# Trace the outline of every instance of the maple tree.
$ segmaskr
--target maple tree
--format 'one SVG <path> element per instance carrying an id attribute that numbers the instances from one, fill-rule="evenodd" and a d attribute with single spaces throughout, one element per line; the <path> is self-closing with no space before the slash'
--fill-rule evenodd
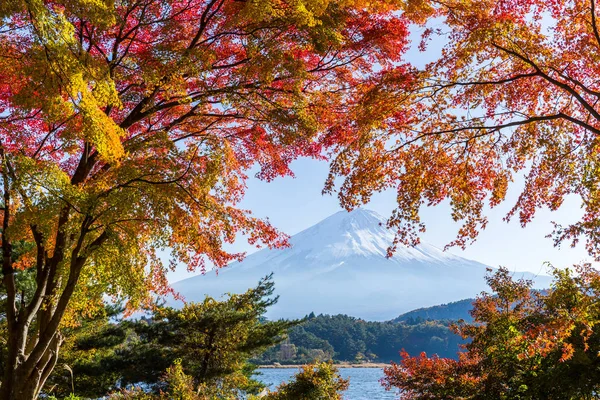
<path id="1" fill-rule="evenodd" d="M 396 242 L 414 244 L 425 227 L 419 215 L 420 208 L 449 201 L 453 219 L 462 223 L 452 244 L 463 247 L 474 240 L 487 223 L 486 209 L 502 202 L 516 175 L 525 174 L 525 184 L 507 218 L 517 217 L 522 225 L 529 223 L 540 208 L 558 209 L 570 194 L 582 200 L 583 217 L 569 225 L 556 225 L 552 234 L 557 245 L 565 241 L 573 244 L 584 238 L 589 254 L 600 257 L 600 200 L 598 164 L 598 138 L 600 131 L 600 89 L 598 59 L 600 55 L 600 31 L 597 0 L 551 1 L 523 0 L 411 0 L 406 3 L 405 17 L 421 28 L 422 36 L 419 48 L 433 61 L 412 74 L 385 74 L 375 81 L 353 112 L 359 124 L 338 141 L 339 154 L 333 163 L 326 191 L 338 190 L 343 205 L 350 209 L 368 201 L 374 193 L 390 189 L 397 191 L 397 206 L 387 223 L 398 232 Z M 336 180 L 340 177 L 346 177 L 337 189 Z"/>
<path id="2" fill-rule="evenodd" d="M 300 156 L 321 157 L 322 149 L 342 139 L 322 135 L 333 127 L 353 129 L 349 111 L 361 98 L 360 94 L 378 75 L 402 69 L 400 57 L 407 44 L 407 21 L 395 11 L 400 2 L 349 0 L 268 0 L 262 1 L 216 0 L 17 0 L 0 3 L 0 186 L 2 194 L 2 286 L 8 346 L 0 388 L 0 400 L 36 398 L 55 365 L 62 338 L 60 330 L 99 310 L 105 295 L 127 299 L 131 310 L 148 301 L 151 293 L 165 294 L 168 290 L 165 272 L 179 264 L 202 269 L 207 259 L 218 267 L 243 256 L 223 249 L 223 245 L 243 233 L 252 245 L 283 246 L 287 239 L 266 221 L 252 217 L 249 212 L 236 207 L 243 195 L 247 170 L 258 164 L 258 177 L 267 180 L 290 173 L 289 162 Z M 20 296 L 17 276 L 32 272 L 36 287 L 30 299 Z M 170 249 L 170 263 L 163 263 L 159 256 L 160 249 Z M 16 243 L 30 244 L 26 253 L 15 255 Z"/>
<path id="3" fill-rule="evenodd" d="M 402 362 L 386 368 L 383 383 L 388 389 L 400 388 L 402 398 L 409 399 L 581 399 L 597 398 L 599 388 L 600 312 L 597 301 L 600 288 L 600 272 L 587 265 L 576 267 L 576 274 L 569 270 L 555 270 L 553 288 L 546 292 L 532 291 L 530 281 L 512 279 L 507 269 L 501 269 L 487 278 L 492 291 L 477 298 L 473 305 L 473 323 L 459 323 L 453 328 L 468 341 L 457 360 L 422 354 L 412 357 L 404 351 Z"/>

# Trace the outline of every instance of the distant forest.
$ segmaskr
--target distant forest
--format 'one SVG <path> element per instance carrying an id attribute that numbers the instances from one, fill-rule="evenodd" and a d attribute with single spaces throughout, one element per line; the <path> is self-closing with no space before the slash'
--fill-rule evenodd
<path id="1" fill-rule="evenodd" d="M 331 360 L 343 362 L 381 362 L 400 361 L 399 351 L 403 349 L 413 356 L 425 351 L 429 355 L 436 354 L 441 357 L 456 358 L 462 339 L 450 330 L 450 323 L 460 320 L 471 322 L 472 318 L 469 312 L 472 308 L 473 299 L 466 299 L 455 302 L 414 310 L 399 316 L 391 321 L 381 322 L 368 321 L 345 315 L 316 315 L 312 312 L 303 323 L 290 329 L 288 339 L 279 345 L 271 348 L 252 361 L 259 364 L 301 364 L 318 360 Z"/>
<path id="2" fill-rule="evenodd" d="M 463 320 L 467 322 L 472 322 L 473 319 L 469 312 L 473 308 L 472 304 L 474 300 L 473 298 L 467 299 L 440 305 L 424 308 L 420 308 L 403 314 L 391 321 L 396 322 L 405 322 L 431 320 L 450 320 L 454 321 Z"/>
<path id="3" fill-rule="evenodd" d="M 288 339 L 279 345 L 271 348 L 251 361 L 258 364 L 302 364 L 318 360 L 331 360 L 343 362 L 381 362 L 400 361 L 399 351 L 403 349 L 413 356 L 424 351 L 429 355 L 436 354 L 442 357 L 456 358 L 462 339 L 451 331 L 449 327 L 451 321 L 447 320 L 436 321 L 410 317 L 403 321 L 374 322 L 366 321 L 345 315 L 318 315 L 310 314 L 305 322 L 290 329 Z"/>

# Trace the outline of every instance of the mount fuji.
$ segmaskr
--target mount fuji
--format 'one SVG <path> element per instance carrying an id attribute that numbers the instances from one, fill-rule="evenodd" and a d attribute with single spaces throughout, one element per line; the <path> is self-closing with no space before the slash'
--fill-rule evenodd
<path id="1" fill-rule="evenodd" d="M 486 265 L 457 256 L 427 244 L 411 247 L 399 246 L 392 258 L 386 258 L 387 249 L 395 235 L 385 227 L 385 219 L 373 211 L 358 209 L 351 212 L 341 211 L 290 238 L 291 248 L 274 250 L 264 249 L 251 254 L 241 262 L 232 263 L 215 273 L 213 271 L 174 283 L 171 287 L 188 301 L 202 301 L 206 294 L 217 298 L 226 293 L 240 293 L 256 285 L 259 279 L 273 272 L 276 294 L 280 295 L 279 302 L 266 314 L 270 318 L 293 318 L 305 316 L 311 312 L 329 314 L 346 314 L 368 320 L 388 320 L 410 310 L 468 298 L 488 289 L 485 283 Z M 550 281 L 548 276 L 534 276 L 528 273 L 518 273 L 516 277 L 535 278 L 536 287 L 547 287 Z"/>

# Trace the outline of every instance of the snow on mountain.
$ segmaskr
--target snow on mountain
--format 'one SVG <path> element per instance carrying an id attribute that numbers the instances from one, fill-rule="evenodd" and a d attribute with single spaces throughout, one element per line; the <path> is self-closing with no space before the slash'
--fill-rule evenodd
<path id="1" fill-rule="evenodd" d="M 186 301 L 200 301 L 207 295 L 218 297 L 229 292 L 240 293 L 255 285 L 261 277 L 274 273 L 276 294 L 280 295 L 279 302 L 267 313 L 270 318 L 288 318 L 301 317 L 311 312 L 333 314 L 341 313 L 370 320 L 387 320 L 414 309 L 473 297 L 487 288 L 484 279 L 487 266 L 443 251 L 434 246 L 423 244 L 416 247 L 400 247 L 391 259 L 386 258 L 387 249 L 395 235 L 385 228 L 385 220 L 378 214 L 370 210 L 358 209 L 349 213 L 342 211 L 293 236 L 290 240 L 292 247 L 280 250 L 264 249 L 250 255 L 240 263 L 233 263 L 215 273 L 211 272 L 174 283 L 173 288 L 185 297 Z M 549 283 L 549 277 L 537 277 L 536 283 L 542 287 Z M 518 277 L 533 278 L 531 274 L 518 273 Z"/>

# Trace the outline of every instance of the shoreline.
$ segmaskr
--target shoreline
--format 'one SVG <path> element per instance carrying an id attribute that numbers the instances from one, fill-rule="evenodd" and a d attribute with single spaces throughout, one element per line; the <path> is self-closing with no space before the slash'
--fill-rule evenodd
<path id="1" fill-rule="evenodd" d="M 383 363 L 363 363 L 359 364 L 345 363 L 334 363 L 334 366 L 341 368 L 382 368 L 389 367 L 391 364 Z M 258 365 L 256 369 L 298 369 L 307 365 L 308 364 L 282 364 L 278 365 L 269 364 L 265 365 Z"/>

